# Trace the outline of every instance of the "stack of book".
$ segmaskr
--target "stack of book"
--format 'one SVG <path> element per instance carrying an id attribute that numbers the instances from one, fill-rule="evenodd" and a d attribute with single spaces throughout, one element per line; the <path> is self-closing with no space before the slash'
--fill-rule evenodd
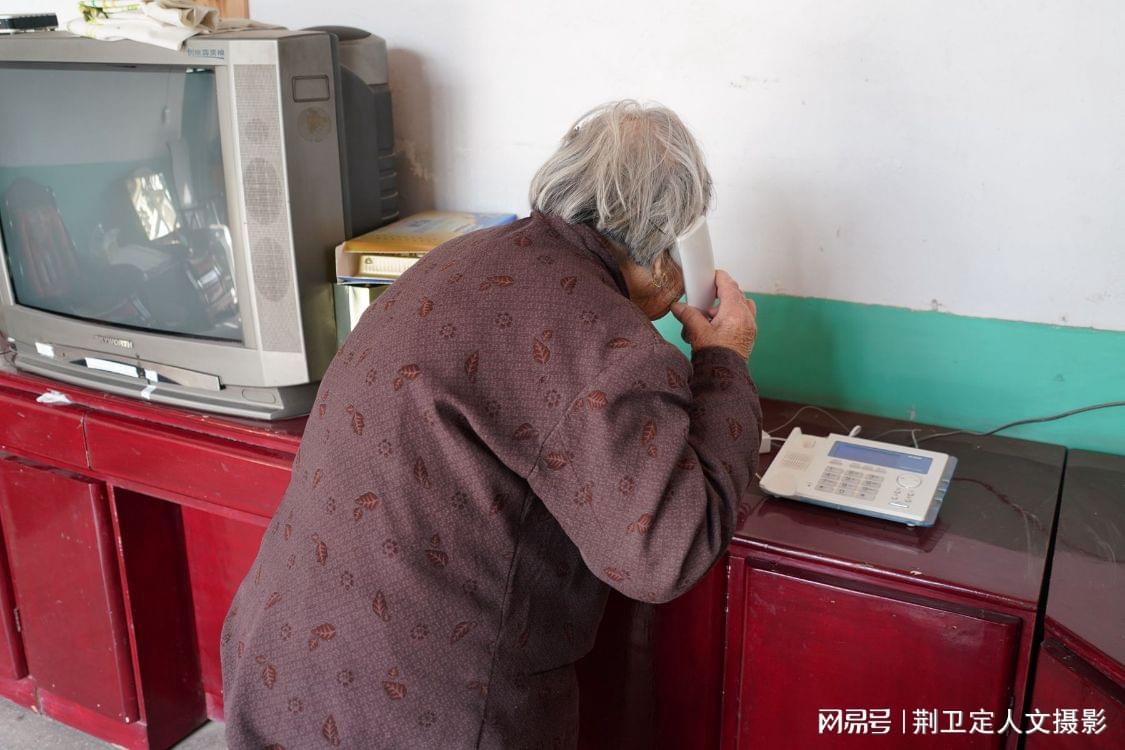
<path id="1" fill-rule="evenodd" d="M 336 248 L 336 281 L 335 296 L 338 342 L 342 343 L 369 304 L 428 251 L 453 238 L 482 229 L 511 223 L 517 218 L 514 214 L 429 211 L 416 214 L 346 241 Z"/>

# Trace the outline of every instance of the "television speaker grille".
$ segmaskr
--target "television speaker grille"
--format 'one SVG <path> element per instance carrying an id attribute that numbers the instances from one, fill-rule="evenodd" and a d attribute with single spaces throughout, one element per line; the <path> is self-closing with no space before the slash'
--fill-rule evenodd
<path id="1" fill-rule="evenodd" d="M 269 65 L 234 65 L 233 73 L 239 135 L 240 165 L 245 206 L 250 264 L 262 347 L 268 351 L 300 352 L 302 343 L 299 310 L 296 299 L 294 257 L 287 218 L 280 124 L 279 88 L 276 67 Z"/>

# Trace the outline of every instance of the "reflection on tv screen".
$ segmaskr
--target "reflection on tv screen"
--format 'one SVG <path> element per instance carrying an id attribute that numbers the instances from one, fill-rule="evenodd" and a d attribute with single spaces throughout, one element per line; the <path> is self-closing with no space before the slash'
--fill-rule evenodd
<path id="1" fill-rule="evenodd" d="M 0 66 L 0 101 L 19 101 L 21 106 L 0 108 L 0 230 L 17 303 L 76 318 L 161 332 L 241 342 L 242 330 L 234 278 L 214 75 L 212 69 L 129 69 L 89 66 L 27 66 Z M 31 91 L 56 91 L 53 97 L 33 96 Z"/>

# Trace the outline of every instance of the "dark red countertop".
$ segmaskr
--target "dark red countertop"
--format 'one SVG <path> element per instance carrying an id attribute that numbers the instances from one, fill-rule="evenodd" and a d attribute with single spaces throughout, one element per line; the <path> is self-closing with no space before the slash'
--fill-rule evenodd
<path id="1" fill-rule="evenodd" d="M 746 521 L 736 535 L 736 544 L 798 553 L 838 566 L 882 571 L 924 584 L 973 593 L 1021 607 L 1033 606 L 1038 599 L 1065 454 L 1063 447 L 1003 437 L 980 438 L 958 436 L 928 442 L 924 447 L 958 456 L 959 464 L 936 525 L 926 530 L 754 494 Z M 294 454 L 303 433 L 305 418 L 268 422 L 213 415 L 107 394 L 15 371 L 0 368 L 0 392 L 21 392 L 26 398 L 52 389 L 66 394 L 74 404 L 58 408 L 90 410 L 278 452 Z M 884 430 L 918 424 L 832 410 L 845 424 L 863 424 L 863 436 L 873 437 Z M 801 405 L 765 399 L 763 405 L 767 430 L 787 421 Z M 807 410 L 794 424 L 813 435 L 841 430 L 827 417 Z M 889 442 L 909 443 L 909 434 L 885 437 Z M 777 434 L 787 435 L 791 425 Z M 763 455 L 762 470 L 769 459 Z"/>
<path id="2" fill-rule="evenodd" d="M 295 453 L 302 437 L 307 416 L 272 422 L 224 416 L 148 402 L 142 400 L 110 394 L 14 370 L 6 361 L 0 367 L 0 389 L 38 396 L 48 391 L 56 391 L 66 395 L 74 405 L 64 408 L 82 408 L 110 413 L 138 420 L 244 443 L 250 445 L 287 453 Z"/>
<path id="3" fill-rule="evenodd" d="M 1003 437 L 954 436 L 925 442 L 922 447 L 956 456 L 959 462 L 935 526 L 928 528 L 912 527 L 754 493 L 748 517 L 736 534 L 736 542 L 752 548 L 802 554 L 830 565 L 900 577 L 925 585 L 963 591 L 1024 608 L 1034 608 L 1039 598 L 1066 451 L 1064 447 Z M 846 425 L 862 424 L 861 437 L 873 438 L 888 429 L 920 425 L 832 410 Z M 842 429 L 823 415 L 807 410 L 793 423 L 804 432 L 821 436 Z M 800 406 L 786 402 L 764 401 L 767 430 L 789 419 Z M 910 443 L 909 433 L 898 433 L 881 439 L 906 445 Z M 786 437 L 792 424 L 776 434 Z M 921 427 L 920 436 L 936 429 Z M 770 460 L 763 456 L 762 471 Z"/>
<path id="4" fill-rule="evenodd" d="M 1071 451 L 1068 456 L 1046 610 L 1046 631 L 1114 677 L 1121 684 L 1125 684 L 1125 457 L 1082 451 Z"/>

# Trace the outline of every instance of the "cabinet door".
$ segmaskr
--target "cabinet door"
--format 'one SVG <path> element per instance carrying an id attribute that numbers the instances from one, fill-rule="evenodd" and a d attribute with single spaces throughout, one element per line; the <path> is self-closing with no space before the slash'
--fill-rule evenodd
<path id="1" fill-rule="evenodd" d="M 993 730 L 998 730 L 1008 712 L 1021 623 L 1017 618 L 964 610 L 879 589 L 856 590 L 831 580 L 817 580 L 750 567 L 746 574 L 744 633 L 730 635 L 742 639 L 738 693 L 737 744 L 738 748 L 863 748 L 873 746 L 923 748 L 994 748 L 1003 746 L 1005 738 L 996 734 L 968 733 L 971 712 L 983 710 L 1000 717 Z M 843 731 L 830 724 L 821 732 L 821 712 L 849 711 L 888 711 L 889 725 L 887 736 L 875 737 Z M 962 711 L 965 734 L 915 734 L 915 709 L 936 713 L 939 730 L 953 728 L 955 716 L 941 711 Z"/>
<path id="2" fill-rule="evenodd" d="M 112 531 L 104 489 L 99 483 L 15 459 L 0 460 L 0 517 L 8 553 L 15 599 L 18 606 L 28 669 L 41 690 L 121 721 L 137 719 L 137 706 Z"/>
<path id="3" fill-rule="evenodd" d="M 2 537 L 0 537 L 0 678 L 12 680 L 21 679 L 27 675 L 27 671 L 22 642 L 19 635 L 15 619 L 16 607 L 12 590 L 10 574 Z"/>

